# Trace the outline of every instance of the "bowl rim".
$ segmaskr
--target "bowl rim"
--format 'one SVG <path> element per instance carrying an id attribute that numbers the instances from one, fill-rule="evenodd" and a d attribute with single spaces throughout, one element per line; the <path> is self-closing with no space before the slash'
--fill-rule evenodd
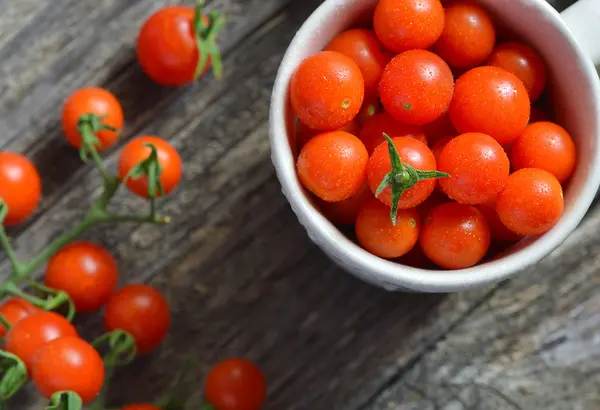
<path id="1" fill-rule="evenodd" d="M 380 284 L 387 288 L 401 288 L 424 292 L 454 292 L 483 286 L 505 280 L 516 275 L 525 268 L 538 262 L 563 243 L 581 221 L 592 203 L 600 185 L 600 141 L 597 145 L 588 165 L 588 175 L 578 196 L 574 199 L 569 212 L 564 214 L 556 226 L 524 247 L 511 254 L 465 269 L 443 271 L 415 268 L 377 257 L 362 248 L 349 239 L 313 206 L 296 174 L 294 153 L 288 139 L 286 111 L 288 104 L 289 81 L 300 58 L 299 51 L 315 29 L 335 17 L 341 7 L 347 4 L 347 0 L 326 0 L 311 15 L 296 33 L 283 58 L 276 77 L 271 99 L 269 132 L 273 163 L 284 194 L 301 223 L 315 242 L 329 254 L 334 252 L 337 258 L 344 261 L 345 269 L 358 276 Z M 558 12 L 544 0 L 529 0 L 547 18 L 554 29 L 558 30 L 577 58 L 576 64 L 586 75 L 584 79 L 594 101 L 597 115 L 595 119 L 596 139 L 600 139 L 600 84 L 596 70 L 591 61 L 584 53 Z"/>

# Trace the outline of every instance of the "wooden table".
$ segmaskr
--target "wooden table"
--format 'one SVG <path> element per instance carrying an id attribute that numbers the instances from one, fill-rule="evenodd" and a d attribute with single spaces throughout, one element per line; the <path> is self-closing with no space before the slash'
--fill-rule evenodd
<path id="1" fill-rule="evenodd" d="M 124 104 L 128 124 L 119 146 L 137 134 L 154 134 L 169 139 L 181 153 L 186 166 L 182 189 L 159 204 L 161 212 L 171 215 L 173 223 L 167 227 L 130 224 L 102 227 L 84 235 L 111 249 L 120 262 L 122 282 L 149 281 L 165 292 L 173 308 L 173 328 L 161 350 L 118 373 L 110 399 L 115 406 L 161 395 L 187 354 L 194 358 L 192 370 L 178 387 L 183 397 L 190 397 L 191 409 L 197 409 L 204 377 L 209 366 L 227 356 L 246 356 L 260 364 L 269 379 L 270 393 L 267 409 L 281 410 L 488 409 L 600 409 L 600 237 L 600 209 L 594 208 L 580 227 L 560 249 L 518 278 L 489 288 L 453 295 L 428 295 L 388 293 L 358 281 L 335 267 L 308 239 L 282 196 L 269 157 L 267 121 L 270 92 L 279 62 L 295 31 L 318 4 L 319 0 L 212 0 L 209 6 L 227 10 L 231 18 L 219 40 L 224 53 L 225 79 L 221 83 L 209 76 L 188 88 L 168 89 L 156 86 L 138 70 L 133 47 L 140 22 L 159 6 L 179 1 L 147 0 L 0 0 L 0 142 L 3 149 L 24 152 L 34 160 L 44 178 L 44 199 L 34 219 L 13 233 L 18 254 L 30 257 L 79 218 L 101 188 L 95 170 L 81 163 L 77 153 L 66 143 L 59 126 L 60 105 L 73 90 L 84 85 L 101 85 L 113 91 Z M 41 408 L 40 399 L 30 391 L 22 394 L 14 409 Z M 143 203 L 122 191 L 115 200 L 121 210 L 135 209 Z M 84 334 L 98 334 L 101 318 L 94 316 L 82 320 Z M 114 167 L 118 147 L 106 155 L 108 166 Z M 561 10 L 570 2 L 557 0 L 552 3 Z M 2 254 L 3 273 L 9 268 Z"/>

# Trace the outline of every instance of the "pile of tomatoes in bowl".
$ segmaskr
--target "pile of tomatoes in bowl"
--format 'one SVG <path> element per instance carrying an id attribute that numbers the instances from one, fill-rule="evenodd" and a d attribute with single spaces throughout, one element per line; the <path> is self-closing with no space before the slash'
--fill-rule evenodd
<path id="1" fill-rule="evenodd" d="M 498 27 L 484 7 L 470 0 L 447 1 L 443 4 L 438 0 L 379 0 L 369 24 L 339 33 L 322 51 L 307 58 L 298 66 L 291 79 L 289 91 L 290 104 L 297 119 L 294 141 L 297 149 L 296 169 L 299 180 L 324 215 L 336 225 L 354 227 L 352 234 L 360 246 L 376 256 L 416 267 L 459 269 L 471 267 L 492 256 L 495 252 L 524 238 L 543 234 L 556 225 L 564 210 L 563 190 L 577 166 L 577 149 L 568 131 L 554 121 L 546 93 L 548 75 L 545 61 L 536 50 Z"/>

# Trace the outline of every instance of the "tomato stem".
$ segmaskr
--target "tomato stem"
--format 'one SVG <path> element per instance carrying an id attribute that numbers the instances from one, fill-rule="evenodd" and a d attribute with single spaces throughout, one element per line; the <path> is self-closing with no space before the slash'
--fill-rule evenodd
<path id="1" fill-rule="evenodd" d="M 13 326 L 10 323 L 3 314 L 0 314 L 0 324 L 4 327 L 6 331 L 11 330 L 9 329 Z"/>
<path id="2" fill-rule="evenodd" d="M 199 56 L 197 65 L 194 76 L 195 81 L 204 73 L 210 57 L 214 76 L 218 79 L 222 79 L 222 60 L 220 51 L 216 43 L 216 38 L 218 34 L 222 29 L 225 23 L 225 18 L 217 11 L 212 11 L 206 15 L 204 12 L 204 0 L 198 0 L 196 4 L 194 20 L 194 32 L 196 36 L 196 42 Z M 205 17 L 208 21 L 208 23 L 205 22 Z"/>

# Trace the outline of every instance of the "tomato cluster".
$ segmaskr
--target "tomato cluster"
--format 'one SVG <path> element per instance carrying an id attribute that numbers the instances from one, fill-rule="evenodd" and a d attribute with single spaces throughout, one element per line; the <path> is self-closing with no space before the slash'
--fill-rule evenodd
<path id="1" fill-rule="evenodd" d="M 372 28 L 350 29 L 337 35 L 324 50 L 304 60 L 292 76 L 290 87 L 291 106 L 298 119 L 296 139 L 299 151 L 296 167 L 299 180 L 315 199 L 323 214 L 335 224 L 355 226 L 356 239 L 363 248 L 377 256 L 420 267 L 437 266 L 446 269 L 459 269 L 473 266 L 489 255 L 493 241 L 510 243 L 528 236 L 543 234 L 554 226 L 563 215 L 563 188 L 575 170 L 577 149 L 568 131 L 554 122 L 542 103 L 548 79 L 546 63 L 538 52 L 521 41 L 498 41 L 494 20 L 482 6 L 470 0 L 457 0 L 443 4 L 438 0 L 380 0 L 371 18 Z"/>

